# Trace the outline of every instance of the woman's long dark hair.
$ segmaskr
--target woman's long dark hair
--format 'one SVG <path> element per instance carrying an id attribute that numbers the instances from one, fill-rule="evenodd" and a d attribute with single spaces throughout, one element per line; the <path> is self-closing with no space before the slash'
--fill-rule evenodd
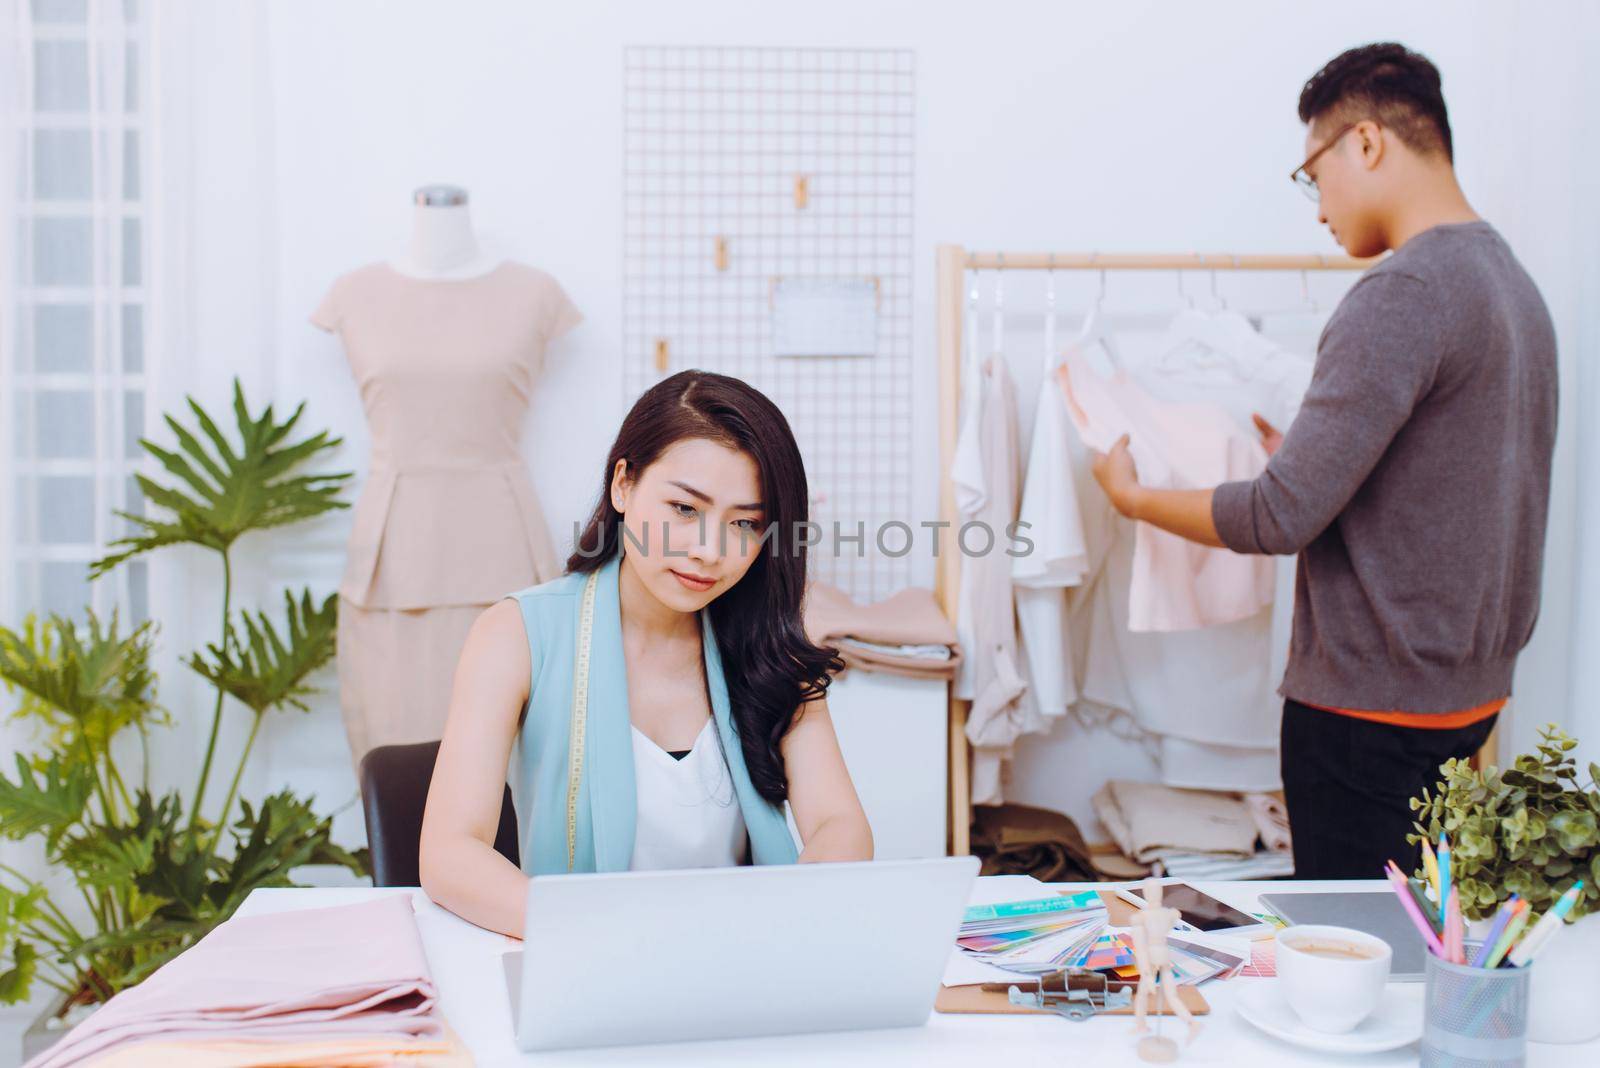
<path id="1" fill-rule="evenodd" d="M 787 797 L 787 778 L 780 746 L 802 702 L 825 694 L 831 674 L 845 667 L 835 650 L 812 644 L 802 626 L 801 606 L 806 584 L 806 546 L 797 535 L 809 519 L 808 485 L 799 449 L 785 417 L 769 398 L 738 378 L 687 369 L 665 379 L 644 393 L 626 416 L 605 463 L 597 503 L 566 564 L 567 573 L 590 573 L 610 561 L 621 549 L 622 515 L 612 505 L 610 486 L 617 462 L 624 459 L 629 478 L 635 480 L 669 447 L 684 439 L 706 439 L 746 453 L 759 469 L 765 522 L 775 528 L 742 579 L 708 605 L 728 687 L 732 719 L 738 732 L 751 782 L 763 798 L 779 804 Z"/>

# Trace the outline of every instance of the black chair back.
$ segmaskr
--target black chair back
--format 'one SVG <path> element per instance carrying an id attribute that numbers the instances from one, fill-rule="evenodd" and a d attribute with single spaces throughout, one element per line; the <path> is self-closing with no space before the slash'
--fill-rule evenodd
<path id="1" fill-rule="evenodd" d="M 378 746 L 367 753 L 360 763 L 360 789 L 371 857 L 373 884 L 378 887 L 420 886 L 419 866 L 420 836 L 427 795 L 440 744 L 439 741 L 401 745 Z M 509 785 L 504 788 L 494 848 L 514 864 L 520 866 L 516 815 Z"/>

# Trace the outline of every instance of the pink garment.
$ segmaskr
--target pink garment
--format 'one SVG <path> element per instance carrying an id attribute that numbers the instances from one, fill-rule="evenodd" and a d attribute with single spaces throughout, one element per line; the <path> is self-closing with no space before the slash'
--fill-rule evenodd
<path id="1" fill-rule="evenodd" d="M 870 642 L 895 645 L 956 644 L 957 638 L 954 627 L 941 610 L 932 592 L 924 587 L 907 587 L 881 601 L 869 604 L 856 603 L 844 590 L 827 583 L 813 582 L 808 585 L 803 606 L 804 625 L 810 640 L 820 644 L 835 638 L 851 637 Z"/>
<path id="2" fill-rule="evenodd" d="M 396 894 L 360 904 L 235 918 L 225 922 L 141 983 L 121 992 L 25 1068 L 64 1068 L 130 1042 L 205 1039 L 297 1040 L 378 1036 L 420 1039 L 436 1045 L 446 1034 L 442 1019 L 433 1012 L 436 995 L 408 894 Z"/>
<path id="3" fill-rule="evenodd" d="M 1267 458 L 1259 442 L 1216 405 L 1157 400 L 1120 371 L 1108 378 L 1100 375 L 1080 356 L 1070 356 L 1056 371 L 1071 421 L 1087 448 L 1107 452 L 1124 433 L 1130 435 L 1130 449 L 1142 484 L 1151 488 L 1206 489 L 1228 481 L 1254 479 L 1265 467 Z M 1276 586 L 1272 558 L 1203 546 L 1141 522 L 1137 524 L 1129 596 L 1129 629 L 1133 631 L 1180 631 L 1245 620 L 1272 604 Z"/>

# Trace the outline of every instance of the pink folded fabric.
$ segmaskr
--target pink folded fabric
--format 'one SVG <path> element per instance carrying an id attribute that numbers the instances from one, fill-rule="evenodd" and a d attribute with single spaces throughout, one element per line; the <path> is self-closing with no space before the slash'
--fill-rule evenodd
<path id="1" fill-rule="evenodd" d="M 442 1019 L 433 1012 L 436 995 L 408 894 L 396 894 L 353 905 L 233 918 L 137 985 L 118 994 L 25 1068 L 65 1068 L 129 1042 L 205 1039 L 295 1040 L 376 1036 L 438 1040 L 445 1034 Z"/>
<path id="2" fill-rule="evenodd" d="M 879 602 L 864 605 L 856 602 L 843 590 L 825 583 L 815 582 L 808 585 L 803 604 L 804 627 L 813 642 L 826 643 L 830 638 L 851 637 L 875 643 L 912 645 L 935 644 L 955 645 L 957 641 L 955 629 L 938 605 L 932 591 L 919 587 L 908 587 Z"/>

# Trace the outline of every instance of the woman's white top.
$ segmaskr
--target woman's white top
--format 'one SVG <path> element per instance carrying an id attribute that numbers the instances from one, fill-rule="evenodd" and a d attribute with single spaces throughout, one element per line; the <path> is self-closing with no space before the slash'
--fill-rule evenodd
<path id="1" fill-rule="evenodd" d="M 727 765 L 713 728 L 713 719 L 708 719 L 687 755 L 679 761 L 636 728 L 632 727 L 637 803 L 637 818 L 630 870 L 653 870 L 736 866 L 744 862 L 748 835 Z"/>

